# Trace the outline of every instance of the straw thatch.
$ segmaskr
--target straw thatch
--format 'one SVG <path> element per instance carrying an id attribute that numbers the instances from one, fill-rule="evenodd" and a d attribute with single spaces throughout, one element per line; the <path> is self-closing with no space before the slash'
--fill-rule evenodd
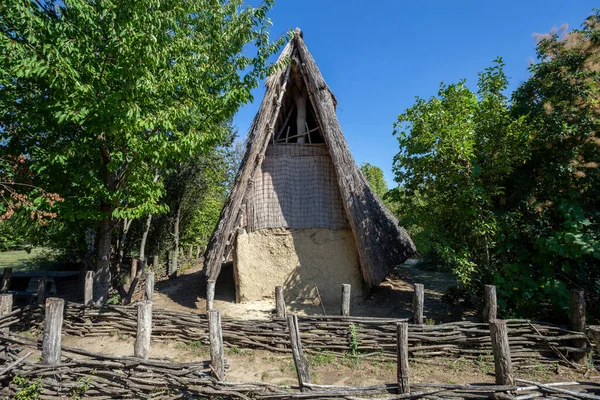
<path id="1" fill-rule="evenodd" d="M 267 91 L 249 132 L 246 152 L 231 190 L 205 254 L 205 264 L 208 279 L 216 279 L 220 272 L 222 262 L 228 257 L 235 240 L 235 236 L 244 219 L 245 203 L 248 199 L 253 184 L 261 168 L 269 144 L 275 134 L 275 129 L 285 117 L 282 108 L 284 96 L 291 85 L 291 71 L 298 72 L 308 92 L 318 127 L 329 152 L 335 171 L 337 183 L 348 222 L 357 244 L 363 279 L 368 285 L 378 285 L 395 265 L 402 263 L 415 252 L 415 246 L 404 228 L 400 227 L 397 220 L 374 194 L 351 156 L 336 115 L 336 99 L 324 80 L 314 60 L 308 51 L 302 37 L 302 33 L 297 29 L 293 38 L 284 49 L 278 61 L 284 64 L 286 59 L 294 60 L 284 68 L 273 73 L 266 81 Z"/>

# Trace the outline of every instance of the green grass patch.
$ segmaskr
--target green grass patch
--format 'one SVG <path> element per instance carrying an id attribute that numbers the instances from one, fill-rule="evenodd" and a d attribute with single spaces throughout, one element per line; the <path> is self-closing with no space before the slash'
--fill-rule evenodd
<path id="1" fill-rule="evenodd" d="M 7 268 L 13 268 L 13 270 L 38 270 L 53 269 L 57 264 L 56 258 L 57 254 L 56 252 L 44 247 L 40 247 L 29 250 L 20 250 L 0 252 L 0 269 Z"/>

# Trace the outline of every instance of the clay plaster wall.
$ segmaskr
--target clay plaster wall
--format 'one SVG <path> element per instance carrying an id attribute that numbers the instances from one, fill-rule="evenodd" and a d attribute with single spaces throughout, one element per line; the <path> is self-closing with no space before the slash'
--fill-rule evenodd
<path id="1" fill-rule="evenodd" d="M 317 284 L 321 296 L 325 304 L 340 304 L 341 284 L 348 283 L 352 285 L 353 301 L 361 296 L 362 288 L 362 279 L 360 274 L 358 254 L 352 232 L 348 229 L 309 228 L 305 229 L 272 228 L 248 233 L 244 231 L 238 233 L 234 253 L 234 275 L 236 279 L 237 301 L 242 302 L 274 298 L 274 286 L 283 286 L 287 301 L 298 301 L 311 302 L 316 300 L 316 291 L 313 285 Z"/>

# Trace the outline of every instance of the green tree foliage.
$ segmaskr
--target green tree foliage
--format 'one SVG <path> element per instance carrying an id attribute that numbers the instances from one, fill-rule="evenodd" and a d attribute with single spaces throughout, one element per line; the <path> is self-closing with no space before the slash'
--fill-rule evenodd
<path id="1" fill-rule="evenodd" d="M 360 166 L 360 168 L 368 183 L 371 188 L 380 199 L 383 199 L 388 190 L 387 184 L 384 178 L 382 169 L 367 162 L 363 162 Z"/>
<path id="2" fill-rule="evenodd" d="M 10 0 L 0 3 L 0 112 L 1 118 L 0 143 L 14 155 L 27 155 L 37 177 L 66 199 L 57 210 L 67 220 L 85 220 L 98 222 L 97 286 L 95 293 L 98 301 L 106 301 L 109 281 L 109 258 L 113 228 L 120 218 L 138 218 L 146 214 L 167 211 L 160 201 L 163 194 L 162 181 L 154 182 L 154 171 L 165 166 L 166 160 L 182 160 L 218 142 L 222 131 L 216 127 L 233 116 L 239 105 L 251 99 L 250 91 L 266 73 L 268 57 L 276 51 L 281 42 L 269 42 L 267 13 L 273 0 L 267 0 L 256 8 L 244 7 L 242 0 L 224 2 L 131 0 L 91 2 L 81 0 L 55 1 L 22 1 Z M 253 55 L 243 48 L 252 43 Z"/>
<path id="3" fill-rule="evenodd" d="M 471 92 L 463 83 L 442 86 L 437 96 L 429 100 L 420 99 L 399 118 L 395 129 L 402 149 L 393 162 L 399 187 L 393 190 L 392 197 L 398 202 L 403 222 L 412 227 L 417 245 L 438 255 L 452 268 L 462 282 L 480 291 L 483 283 L 495 283 L 498 287 L 502 306 L 525 315 L 568 308 L 568 288 L 586 288 L 591 302 L 598 302 L 600 246 L 599 210 L 600 188 L 598 163 L 600 159 L 599 118 L 600 79 L 600 15 L 597 11 L 586 22 L 581 30 L 560 34 L 553 32 L 540 40 L 537 47 L 539 61 L 530 67 L 531 76 L 513 95 L 510 102 L 505 94 L 507 83 L 501 59 L 479 76 L 478 93 Z"/>

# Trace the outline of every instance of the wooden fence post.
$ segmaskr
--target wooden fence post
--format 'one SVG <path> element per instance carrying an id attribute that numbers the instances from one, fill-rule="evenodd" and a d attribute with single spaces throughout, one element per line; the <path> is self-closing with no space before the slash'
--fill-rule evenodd
<path id="1" fill-rule="evenodd" d="M 301 391 L 306 391 L 304 384 L 310 384 L 310 377 L 308 361 L 304 355 L 301 343 L 297 315 L 289 315 L 287 318 L 287 323 L 290 336 L 291 346 L 299 384 Z"/>
<path id="2" fill-rule="evenodd" d="M 156 270 L 159 266 L 159 257 L 158 255 L 154 255 L 153 257 L 152 268 Z"/>
<path id="3" fill-rule="evenodd" d="M 201 246 L 199 245 L 195 246 L 197 247 L 196 252 L 196 259 L 199 259 L 200 258 Z"/>
<path id="4" fill-rule="evenodd" d="M 351 285 L 349 284 L 343 284 L 342 286 L 341 303 L 341 315 L 346 317 L 350 316 L 350 309 L 351 289 Z"/>
<path id="5" fill-rule="evenodd" d="M 209 335 L 210 343 L 211 367 L 213 377 L 221 381 L 224 380 L 224 354 L 220 314 L 218 311 L 212 310 L 208 312 Z"/>
<path id="6" fill-rule="evenodd" d="M 192 259 L 193 255 L 193 244 L 190 244 L 189 247 L 188 259 Z"/>
<path id="7" fill-rule="evenodd" d="M 206 296 L 206 311 L 212 311 L 214 308 L 215 287 L 216 283 L 215 280 L 209 279 L 208 281 L 207 279 Z"/>
<path id="8" fill-rule="evenodd" d="M 38 281 L 37 290 L 36 301 L 38 305 L 42 305 L 44 304 L 46 299 L 47 285 L 47 278 L 41 277 Z"/>
<path id="9" fill-rule="evenodd" d="M 397 374 L 398 394 L 405 394 L 410 392 L 409 379 L 408 349 L 408 323 L 397 323 L 396 327 L 397 329 Z"/>
<path id="10" fill-rule="evenodd" d="M 145 295 L 145 299 L 149 301 L 153 301 L 153 297 L 155 281 L 154 271 L 147 271 L 146 276 Z"/>
<path id="11" fill-rule="evenodd" d="M 496 286 L 492 285 L 485 285 L 485 304 L 483 312 L 483 322 L 491 322 L 497 318 L 497 305 Z"/>
<path id="12" fill-rule="evenodd" d="M 586 312 L 585 293 L 583 290 L 572 289 L 571 292 L 570 302 L 571 320 L 571 330 L 579 332 L 585 333 L 585 326 L 586 320 L 585 316 Z M 583 352 L 573 352 L 571 356 L 573 361 L 587 366 L 587 353 Z M 573 347 L 578 348 L 583 348 L 587 347 L 586 339 L 575 339 L 573 342 Z"/>
<path id="13" fill-rule="evenodd" d="M 514 385 L 514 376 L 512 370 L 511 358 L 508 337 L 508 331 L 505 321 L 497 319 L 489 323 L 491 339 L 493 351 L 495 367 L 495 381 L 497 385 Z"/>
<path id="14" fill-rule="evenodd" d="M 0 289 L 0 293 L 6 293 L 9 291 L 11 283 L 13 269 L 11 268 L 4 268 L 3 275 L 3 277 Z"/>
<path id="15" fill-rule="evenodd" d="M 131 261 L 131 264 L 129 276 L 129 281 L 130 283 L 133 282 L 133 281 L 137 275 L 138 265 L 138 259 L 133 258 Z"/>
<path id="16" fill-rule="evenodd" d="M 424 285 L 416 283 L 414 284 L 413 307 L 413 324 L 423 325 L 424 321 L 423 313 L 424 305 Z"/>
<path id="17" fill-rule="evenodd" d="M 0 294 L 0 317 L 8 314 L 12 311 L 13 301 L 13 295 L 11 294 Z M 9 330 L 9 326 L 0 329 L 0 333 L 4 334 L 8 334 L 10 329 Z"/>
<path id="18" fill-rule="evenodd" d="M 597 326 L 590 326 L 590 332 L 593 338 L 596 347 L 596 351 L 599 355 L 600 353 L 600 326 L 596 325 Z"/>
<path id="19" fill-rule="evenodd" d="M 63 321 L 64 300 L 59 298 L 47 298 L 45 306 L 45 314 L 42 349 L 41 359 L 41 363 L 46 365 L 55 366 L 60 365 L 61 355 L 61 333 Z"/>
<path id="20" fill-rule="evenodd" d="M 276 286 L 275 290 L 276 306 L 276 317 L 279 318 L 285 318 L 286 314 L 286 306 L 284 298 L 283 287 L 281 286 Z"/>
<path id="21" fill-rule="evenodd" d="M 152 329 L 152 317 L 153 303 L 149 300 L 138 302 L 137 311 L 137 329 L 136 338 L 134 346 L 134 356 L 141 359 L 147 360 L 149 356 L 150 345 Z"/>
<path id="22" fill-rule="evenodd" d="M 94 272 L 92 271 L 86 271 L 84 286 L 84 304 L 87 308 L 88 307 L 93 305 L 93 294 L 94 276 Z"/>

